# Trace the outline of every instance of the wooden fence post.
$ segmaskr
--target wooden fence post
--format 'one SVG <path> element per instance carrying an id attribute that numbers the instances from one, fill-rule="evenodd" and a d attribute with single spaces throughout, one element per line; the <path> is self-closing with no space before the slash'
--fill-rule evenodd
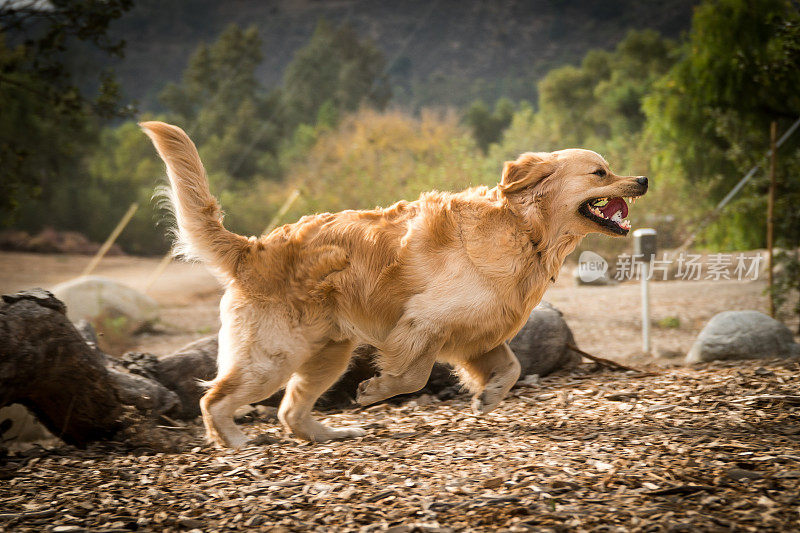
<path id="1" fill-rule="evenodd" d="M 81 276 L 87 276 L 92 273 L 107 252 L 121 233 L 131 219 L 138 207 L 138 203 L 134 202 L 132 204 L 114 229 L 82 273 Z"/>

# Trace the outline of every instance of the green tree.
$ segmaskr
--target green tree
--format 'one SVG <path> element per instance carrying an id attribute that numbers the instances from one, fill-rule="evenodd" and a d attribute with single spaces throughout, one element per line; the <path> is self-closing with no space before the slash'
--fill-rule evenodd
<path id="1" fill-rule="evenodd" d="M 161 100 L 172 115 L 170 119 L 186 128 L 219 178 L 226 182 L 228 176 L 238 181 L 251 181 L 257 176 L 279 178 L 278 152 L 283 133 L 280 96 L 276 93 L 268 94 L 257 80 L 255 70 L 262 61 L 261 40 L 255 27 L 244 30 L 236 25 L 229 25 L 213 44 L 199 46 L 190 59 L 179 84 L 169 83 L 161 94 Z"/>
<path id="2" fill-rule="evenodd" d="M 153 198 L 155 185 L 165 180 L 163 165 L 154 152 L 151 143 L 142 133 L 137 124 L 127 122 L 118 127 L 105 129 L 101 134 L 98 147 L 89 163 L 89 185 L 84 192 L 85 196 L 79 205 L 85 204 L 93 209 L 93 215 L 86 219 L 83 230 L 92 240 L 103 240 L 131 202 L 138 202 L 139 208 L 116 242 L 129 253 L 149 255 L 164 252 L 169 248 L 166 224 L 168 219 L 158 208 L 158 202 Z"/>
<path id="3" fill-rule="evenodd" d="M 78 190 L 81 182 L 80 162 L 86 146 L 91 144 L 92 121 L 129 112 L 120 106 L 119 88 L 108 71 L 100 71 L 93 91 L 81 90 L 65 59 L 65 54 L 82 43 L 107 54 L 121 56 L 125 43 L 109 38 L 108 25 L 132 7 L 132 0 L 52 0 L 48 2 L 37 0 L 0 2 L 0 145 L 0 222 L 11 223 L 18 217 L 21 200 L 37 196 L 40 208 L 54 201 L 59 188 Z M 41 226 L 41 216 L 32 222 Z"/>
<path id="4" fill-rule="evenodd" d="M 488 106 L 481 100 L 474 101 L 465 113 L 464 121 L 469 127 L 476 142 L 484 153 L 487 151 L 490 144 L 498 141 L 501 137 L 504 130 L 510 125 L 514 111 L 514 105 L 509 99 L 501 98 L 495 104 L 494 111 L 490 112 Z"/>
<path id="5" fill-rule="evenodd" d="M 303 158 L 295 160 L 287 174 L 292 186 L 300 187 L 304 193 L 286 218 L 287 222 L 309 212 L 337 211 L 345 209 L 359 209 L 390 205 L 401 199 L 411 200 L 417 198 L 421 192 L 432 190 L 459 190 L 482 183 L 496 183 L 499 174 L 486 177 L 483 158 L 476 149 L 475 143 L 454 112 L 443 114 L 423 110 L 419 119 L 398 111 L 379 112 L 368 108 L 345 116 L 335 129 L 322 132 Z"/>
<path id="6" fill-rule="evenodd" d="M 579 67 L 567 66 L 552 70 L 539 84 L 539 107 L 552 139 L 556 139 L 564 146 L 577 146 L 589 143 L 605 146 L 613 139 L 620 139 L 629 144 L 631 135 L 639 134 L 645 121 L 642 103 L 656 81 L 665 74 L 672 64 L 671 53 L 675 45 L 652 30 L 630 32 L 617 46 L 613 52 L 597 50 L 591 51 L 585 56 Z"/>
<path id="7" fill-rule="evenodd" d="M 361 40 L 350 26 L 335 28 L 323 20 L 317 26 L 308 44 L 297 51 L 284 76 L 284 100 L 290 124 L 313 124 L 323 106 L 328 105 L 338 114 L 356 110 L 363 104 L 383 110 L 392 95 L 385 70 L 385 60 L 383 54 L 369 41 Z"/>
<path id="8" fill-rule="evenodd" d="M 661 175 L 683 175 L 690 186 L 708 189 L 707 202 L 697 197 L 693 200 L 700 216 L 725 194 L 749 167 L 759 162 L 768 148 L 769 123 L 776 119 L 783 129 L 800 114 L 800 14 L 792 3 L 782 0 L 716 0 L 706 2 L 696 9 L 689 38 L 681 50 L 680 59 L 647 100 L 648 128 L 660 148 L 654 159 L 654 166 Z M 706 243 L 719 248 L 752 248 L 764 245 L 765 223 L 764 179 L 760 178 L 745 189 L 732 207 L 704 233 Z M 796 143 L 781 149 L 781 174 L 790 176 L 789 170 L 797 166 Z M 788 205 L 778 211 L 778 220 L 793 216 L 794 209 Z M 792 190 L 784 189 L 783 198 L 792 198 Z M 790 187 L 795 180 L 787 180 L 783 186 Z"/>

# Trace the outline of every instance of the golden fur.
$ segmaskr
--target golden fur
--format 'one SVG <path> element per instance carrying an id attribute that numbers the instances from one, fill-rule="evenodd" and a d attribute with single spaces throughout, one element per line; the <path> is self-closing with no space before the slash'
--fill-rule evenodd
<path id="1" fill-rule="evenodd" d="M 454 363 L 466 384 L 476 393 L 472 408 L 482 414 L 494 408 L 519 377 L 519 364 L 506 343 L 521 327 L 570 252 L 589 231 L 614 234 L 577 213 L 580 204 L 595 197 L 641 195 L 643 191 L 636 178 L 611 175 L 605 159 L 587 149 L 525 154 L 505 165 L 501 182 L 496 188 L 479 187 L 456 193 L 430 192 L 411 202 L 401 201 L 387 208 L 307 216 L 259 238 L 235 235 L 223 228 L 220 207 L 209 191 L 204 169 L 193 143 L 180 128 L 156 121 L 141 124 L 167 165 L 171 198 L 177 221 L 178 251 L 209 264 L 227 288 L 222 300 L 218 374 L 200 403 L 209 438 L 223 446 L 240 447 L 246 440 L 231 418 L 239 406 L 260 401 L 286 385 L 286 394 L 278 413 L 282 423 L 299 437 L 319 441 L 363 435 L 359 428 L 328 428 L 310 417 L 314 402 L 345 371 L 355 342 L 377 346 L 381 374 L 361 384 L 357 401 L 364 405 L 423 387 L 436 360 Z M 602 179 L 593 173 L 599 166 L 609 173 Z"/>

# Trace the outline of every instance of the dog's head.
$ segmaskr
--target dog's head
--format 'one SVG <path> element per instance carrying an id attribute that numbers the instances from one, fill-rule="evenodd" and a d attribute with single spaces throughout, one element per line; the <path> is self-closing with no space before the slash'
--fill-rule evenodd
<path id="1" fill-rule="evenodd" d="M 618 176 L 612 172 L 603 157 L 592 151 L 580 149 L 570 149 L 547 153 L 524 153 L 515 161 L 505 162 L 499 190 L 508 199 L 514 210 L 531 222 L 537 219 L 542 223 L 574 235 L 585 235 L 592 232 L 602 233 L 613 236 L 626 236 L 630 229 L 630 222 L 624 218 L 628 216 L 628 204 L 625 197 L 632 201 L 646 193 L 648 186 L 648 178 L 641 176 Z"/>

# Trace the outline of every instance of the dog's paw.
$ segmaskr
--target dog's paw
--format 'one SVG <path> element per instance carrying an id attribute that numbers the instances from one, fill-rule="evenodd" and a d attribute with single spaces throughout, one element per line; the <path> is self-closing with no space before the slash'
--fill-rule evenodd
<path id="1" fill-rule="evenodd" d="M 484 409 L 484 405 L 482 400 L 480 396 L 475 396 L 472 400 L 471 405 L 471 409 L 474 415 L 479 416 L 485 414 Z"/>
<path id="2" fill-rule="evenodd" d="M 366 431 L 360 427 L 355 426 L 351 427 L 335 428 L 332 430 L 334 434 L 331 438 L 335 440 L 340 439 L 358 438 L 366 435 Z"/>
<path id="3" fill-rule="evenodd" d="M 357 390 L 356 401 L 360 406 L 367 406 L 379 400 L 371 389 L 374 387 L 374 380 L 377 378 L 370 378 L 360 383 Z"/>
<path id="4" fill-rule="evenodd" d="M 247 441 L 247 446 L 261 446 L 277 444 L 280 440 L 267 434 L 261 434 Z"/>
<path id="5" fill-rule="evenodd" d="M 506 392 L 504 388 L 490 384 L 483 391 L 473 397 L 472 404 L 471 404 L 473 412 L 477 415 L 484 415 L 490 412 L 496 408 L 505 396 Z"/>
<path id="6" fill-rule="evenodd" d="M 314 435 L 312 439 L 315 442 L 325 442 L 335 440 L 339 440 L 362 437 L 366 435 L 366 431 L 359 427 L 343 427 L 341 428 L 327 428 L 324 432 Z"/>
<path id="7" fill-rule="evenodd" d="M 486 390 L 484 392 L 474 397 L 471 403 L 471 408 L 473 413 L 478 416 L 484 415 L 490 412 L 496 408 L 500 401 L 500 399 L 496 399 L 492 400 L 486 396 L 494 396 L 492 395 L 487 395 Z"/>

